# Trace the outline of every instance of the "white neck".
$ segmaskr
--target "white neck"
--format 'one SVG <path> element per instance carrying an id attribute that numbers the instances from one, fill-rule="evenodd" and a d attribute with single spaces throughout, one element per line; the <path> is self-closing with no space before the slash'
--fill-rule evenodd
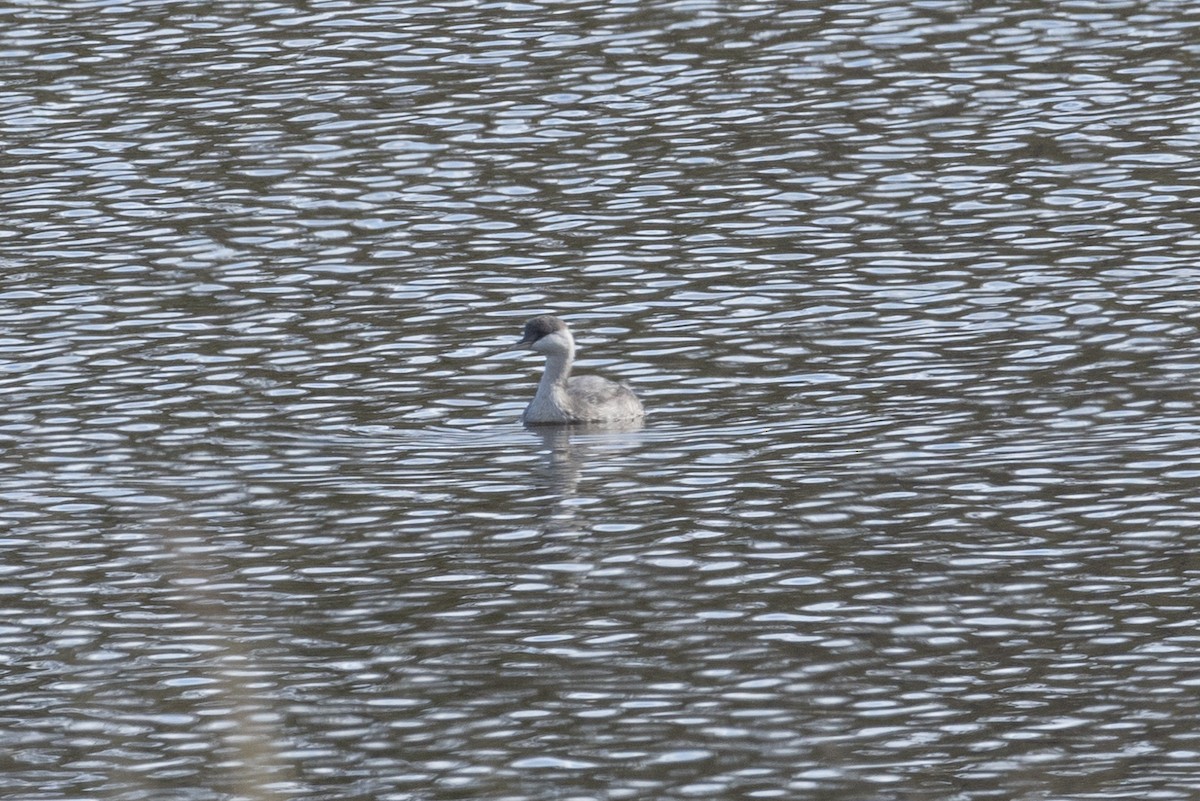
<path id="1" fill-rule="evenodd" d="M 573 343 L 568 340 L 560 347 L 552 347 L 544 351 L 547 358 L 545 368 L 534 397 L 525 412 L 524 418 L 527 422 L 542 423 L 569 422 L 572 418 L 566 387 L 567 379 L 570 373 L 574 355 Z"/>
<path id="2" fill-rule="evenodd" d="M 537 398 L 548 398 L 555 385 L 564 385 L 570 373 L 574 357 L 573 346 L 560 350 L 556 349 L 548 353 L 545 368 L 539 383 L 536 395 Z"/>

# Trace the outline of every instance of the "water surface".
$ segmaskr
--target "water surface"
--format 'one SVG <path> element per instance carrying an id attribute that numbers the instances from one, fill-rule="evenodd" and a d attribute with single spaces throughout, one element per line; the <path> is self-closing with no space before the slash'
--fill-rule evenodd
<path id="1" fill-rule="evenodd" d="M 1 7 L 0 177 L 0 701 L 0 791 L 24 799 L 825 799 L 1193 798 L 1200 782 L 1198 487 L 1198 38 L 1200 19 L 1184 1 L 995 4 L 957 2 L 319 3 L 66 3 Z M 584 368 L 630 383 L 651 412 L 640 430 L 527 431 L 517 419 L 536 382 L 538 359 L 512 349 L 525 318 L 559 313 L 576 329 Z"/>

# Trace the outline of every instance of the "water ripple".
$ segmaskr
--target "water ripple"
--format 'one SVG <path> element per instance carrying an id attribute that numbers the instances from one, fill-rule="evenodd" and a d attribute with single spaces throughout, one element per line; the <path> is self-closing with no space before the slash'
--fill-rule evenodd
<path id="1" fill-rule="evenodd" d="M 1197 290 L 1195 21 L 1177 1 L 1063 3 L 1055 10 L 866 2 L 812 8 L 771 2 L 314 4 L 211 7 L 77 0 L 10 13 L 0 60 L 0 126 L 8 162 L 0 189 L 0 520 L 7 761 L 0 787 L 21 796 L 244 798 L 812 798 L 892 795 L 1192 798 L 1196 794 L 1195 611 Z M 511 349 L 525 317 L 546 311 L 567 317 L 581 342 L 581 366 L 628 381 L 647 402 L 646 425 L 630 431 L 527 432 L 516 421 L 535 383 L 538 359 Z"/>

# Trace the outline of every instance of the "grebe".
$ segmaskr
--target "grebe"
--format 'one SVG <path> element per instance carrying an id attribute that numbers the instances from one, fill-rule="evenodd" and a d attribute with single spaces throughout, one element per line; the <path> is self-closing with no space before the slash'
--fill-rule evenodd
<path id="1" fill-rule="evenodd" d="M 641 402 L 627 386 L 596 376 L 569 376 L 576 349 L 574 340 L 566 324 L 555 316 L 544 315 L 529 320 L 525 325 L 523 339 L 518 343 L 547 356 L 546 366 L 534 397 L 521 417 L 526 424 L 563 424 L 631 420 L 642 418 L 644 412 Z"/>

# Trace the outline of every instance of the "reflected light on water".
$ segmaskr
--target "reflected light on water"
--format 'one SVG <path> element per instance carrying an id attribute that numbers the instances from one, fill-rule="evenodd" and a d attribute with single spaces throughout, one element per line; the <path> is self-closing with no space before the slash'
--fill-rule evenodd
<path id="1" fill-rule="evenodd" d="M 572 3 L 165 5 L 135 1 L 27 7 L 9 21 L 0 69 L 0 122 L 9 163 L 0 185 L 0 575 L 5 798 L 234 799 L 1125 798 L 1192 799 L 1197 793 L 1196 705 L 1198 348 L 1194 24 L 1180 2 L 1066 3 L 1052 11 L 955 3 Z M 630 383 L 648 408 L 641 428 L 529 431 L 518 424 L 541 364 L 510 349 L 523 320 L 542 312 L 577 321 L 584 369 Z"/>

